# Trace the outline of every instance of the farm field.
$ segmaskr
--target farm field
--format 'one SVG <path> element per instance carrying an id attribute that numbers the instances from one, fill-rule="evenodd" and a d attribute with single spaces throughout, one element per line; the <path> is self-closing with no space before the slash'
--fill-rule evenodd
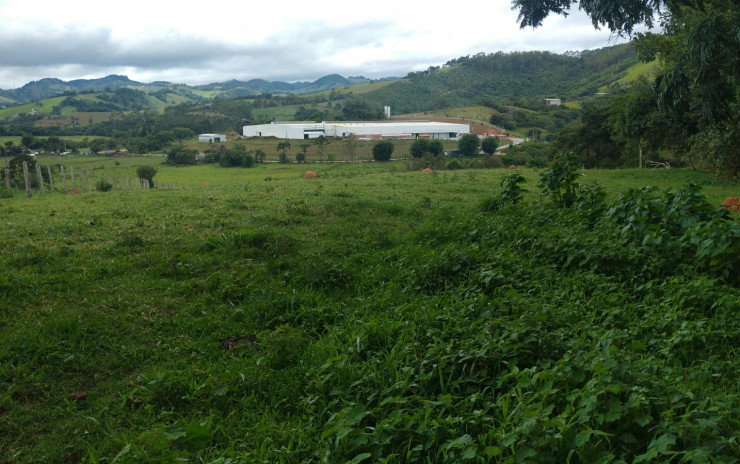
<path id="1" fill-rule="evenodd" d="M 361 163 L 258 164 L 255 168 L 170 167 L 153 158 L 64 157 L 52 161 L 113 176 L 134 177 L 138 165 L 157 166 L 156 179 L 176 188 L 0 197 L 0 463 L 97 463 L 412 462 L 543 463 L 736 462 L 740 457 L 740 222 L 714 209 L 727 196 L 740 196 L 739 186 L 693 170 L 580 171 L 581 194 L 571 207 L 559 207 L 536 186 L 542 170 L 455 170 L 431 174 L 407 171 L 403 162 Z M 524 178 L 522 200 L 510 204 L 500 181 L 513 173 Z M 318 179 L 303 179 L 306 169 L 319 173 Z M 602 200 L 591 181 L 606 188 Z"/>

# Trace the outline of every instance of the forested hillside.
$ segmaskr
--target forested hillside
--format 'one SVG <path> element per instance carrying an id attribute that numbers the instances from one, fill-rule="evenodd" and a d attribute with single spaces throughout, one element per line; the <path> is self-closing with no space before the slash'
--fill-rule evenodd
<path id="1" fill-rule="evenodd" d="M 363 95 L 367 99 L 377 103 L 392 106 L 395 113 L 409 113 L 472 105 L 487 100 L 502 102 L 510 98 L 542 98 L 553 97 L 565 99 L 574 99 L 595 94 L 600 87 L 612 84 L 625 75 L 628 68 L 639 61 L 630 45 L 620 45 L 593 51 L 557 55 L 549 52 L 528 52 L 481 54 L 459 58 L 449 61 L 444 67 L 432 67 L 422 72 L 409 73 L 405 79 Z"/>

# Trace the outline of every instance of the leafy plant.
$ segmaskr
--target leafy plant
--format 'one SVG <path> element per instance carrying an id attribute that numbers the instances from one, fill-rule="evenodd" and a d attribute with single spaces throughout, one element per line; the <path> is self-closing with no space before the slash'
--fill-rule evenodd
<path id="1" fill-rule="evenodd" d="M 521 201 L 523 197 L 523 192 L 527 191 L 519 186 L 527 181 L 520 173 L 515 172 L 504 177 L 500 183 L 502 189 L 501 194 L 501 203 L 503 206 L 510 205 L 515 205 Z"/>
<path id="2" fill-rule="evenodd" d="M 111 183 L 106 180 L 102 178 L 96 182 L 95 186 L 97 191 L 106 192 L 112 190 L 113 186 Z"/>
<path id="3" fill-rule="evenodd" d="M 577 181 L 578 175 L 578 161 L 577 156 L 573 153 L 563 153 L 555 156 L 551 167 L 542 173 L 538 182 L 538 186 L 542 188 L 542 193 L 550 197 L 554 204 L 559 207 L 571 207 L 576 200 L 576 196 L 579 186 Z"/>

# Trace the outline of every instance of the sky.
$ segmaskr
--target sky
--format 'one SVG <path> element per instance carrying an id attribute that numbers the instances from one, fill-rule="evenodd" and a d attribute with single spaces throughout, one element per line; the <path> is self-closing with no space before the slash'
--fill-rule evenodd
<path id="1" fill-rule="evenodd" d="M 393 76 L 402 77 L 413 71 L 420 71 L 462 56 L 485 53 L 545 50 L 557 53 L 605 47 L 625 42 L 606 30 L 596 30 L 585 13 L 575 10 L 567 17 L 551 15 L 539 29 L 520 29 L 517 21 L 518 11 L 512 11 L 510 0 L 468 0 L 464 2 L 396 1 L 387 0 L 330 2 L 284 0 L 280 2 L 217 0 L 175 3 L 158 0 L 128 0 L 124 2 L 101 2 L 97 0 L 0 0 L 0 89 L 18 88 L 31 81 L 52 77 L 64 80 L 100 78 L 110 74 L 124 75 L 138 82 L 164 81 L 192 85 L 257 78 L 272 81 L 312 81 L 329 74 L 376 79 Z"/>

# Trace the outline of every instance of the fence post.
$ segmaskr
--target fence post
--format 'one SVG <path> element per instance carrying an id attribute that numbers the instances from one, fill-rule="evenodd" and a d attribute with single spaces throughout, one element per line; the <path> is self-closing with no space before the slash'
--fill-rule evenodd
<path id="1" fill-rule="evenodd" d="M 5 160 L 5 175 L 7 188 L 10 189 L 12 188 L 10 173 L 10 167 L 9 160 Z"/>
<path id="2" fill-rule="evenodd" d="M 63 191 L 64 193 L 68 193 L 68 189 L 67 182 L 65 174 L 63 165 L 60 165 L 60 170 L 63 183 Z"/>
<path id="3" fill-rule="evenodd" d="M 23 169 L 25 184 L 26 193 L 27 197 L 31 197 L 31 186 L 28 168 L 27 162 L 23 161 L 22 165 Z"/>
<path id="4" fill-rule="evenodd" d="M 72 187 L 73 191 L 76 190 L 77 190 L 77 181 L 75 175 L 75 171 L 74 167 L 70 167 L 70 174 L 72 183 Z"/>
<path id="5" fill-rule="evenodd" d="M 55 191 L 54 188 L 52 173 L 50 165 L 47 165 L 47 170 L 49 178 L 50 184 L 50 191 L 53 192 Z"/>
<path id="6" fill-rule="evenodd" d="M 40 164 L 36 163 L 35 167 L 36 173 L 39 183 L 40 193 L 43 194 L 45 193 L 44 188 L 44 182 L 43 178 Z"/>
<path id="7" fill-rule="evenodd" d="M 93 187 L 90 181 L 90 174 L 89 170 L 87 170 L 85 171 L 88 188 L 88 192 L 92 192 L 93 191 Z"/>

